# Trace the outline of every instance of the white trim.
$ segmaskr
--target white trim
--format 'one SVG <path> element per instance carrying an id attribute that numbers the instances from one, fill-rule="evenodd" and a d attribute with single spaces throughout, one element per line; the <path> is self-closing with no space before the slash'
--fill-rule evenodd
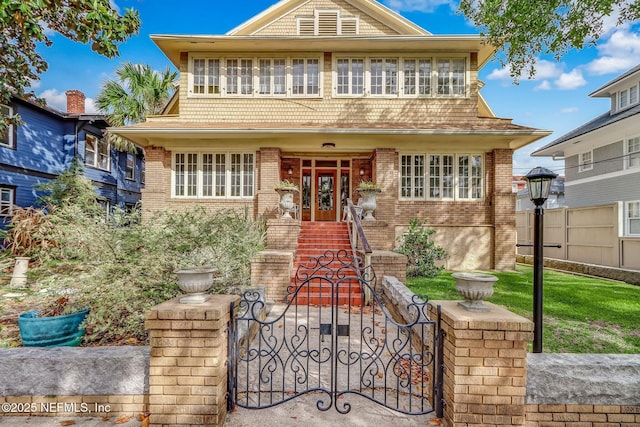
<path id="1" fill-rule="evenodd" d="M 640 211 L 638 217 L 631 218 L 629 215 L 629 209 L 631 204 L 638 204 L 640 209 L 640 200 L 635 200 L 631 201 L 624 201 L 624 226 L 625 236 L 640 236 L 640 232 L 636 233 L 631 233 L 630 228 L 630 222 L 632 219 L 640 222 Z"/>
<path id="2" fill-rule="evenodd" d="M 632 168 L 609 173 L 570 181 L 572 182 L 565 182 L 565 187 L 599 181 L 606 179 L 611 179 L 622 176 L 633 174 L 640 174 L 640 169 Z"/>
<path id="3" fill-rule="evenodd" d="M 14 124 L 9 124 L 6 129 L 6 135 L 7 143 L 5 143 L 0 139 L 0 147 L 11 148 L 11 149 L 15 148 L 14 131 Z M 13 116 L 13 108 L 8 105 L 0 104 L 0 109 L 4 110 L 2 113 L 10 117 Z"/>
<path id="4" fill-rule="evenodd" d="M 86 166 L 101 170 L 107 171 L 111 171 L 111 145 L 107 139 L 98 137 L 98 136 L 88 132 L 85 132 L 85 144 L 83 156 L 83 161 Z M 93 163 L 87 163 L 87 147 L 89 138 L 95 139 L 94 153 L 93 158 Z M 106 168 L 101 167 L 99 159 L 100 149 L 100 144 L 106 144 L 107 157 L 106 162 Z"/>
<path id="5" fill-rule="evenodd" d="M 13 207 L 15 204 L 15 188 L 9 187 L 0 186 L 0 218 L 10 218 L 13 214 Z M 8 194 L 9 198 L 8 202 L 4 202 L 2 199 L 3 194 Z M 3 209 L 7 210 L 7 214 L 2 214 Z"/>
<path id="6" fill-rule="evenodd" d="M 631 160 L 630 155 L 632 154 L 636 155 L 640 157 L 640 150 L 632 152 L 629 152 L 629 143 L 633 140 L 639 140 L 636 142 L 640 143 L 640 135 L 632 138 L 628 138 L 623 141 L 623 150 L 625 158 L 623 163 L 625 169 L 637 170 L 640 166 L 640 161 L 638 165 L 631 166 Z"/>

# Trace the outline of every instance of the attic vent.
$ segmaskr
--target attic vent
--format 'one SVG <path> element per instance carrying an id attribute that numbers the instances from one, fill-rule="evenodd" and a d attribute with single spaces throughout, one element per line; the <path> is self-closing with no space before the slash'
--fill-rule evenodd
<path id="1" fill-rule="evenodd" d="M 358 31 L 359 18 L 356 16 L 342 17 L 339 10 L 315 10 L 313 17 L 309 16 L 302 16 L 297 18 L 298 35 L 305 36 L 314 36 L 357 35 Z"/>
<path id="2" fill-rule="evenodd" d="M 318 15 L 318 35 L 321 36 L 338 35 L 338 12 L 319 12 Z"/>

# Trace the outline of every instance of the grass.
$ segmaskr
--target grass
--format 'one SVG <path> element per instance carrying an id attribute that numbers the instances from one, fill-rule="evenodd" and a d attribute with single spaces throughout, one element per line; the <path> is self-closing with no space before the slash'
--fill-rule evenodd
<path id="1" fill-rule="evenodd" d="M 549 353 L 640 353 L 640 287 L 603 279 L 569 274 L 545 269 L 544 275 L 543 330 L 543 351 Z M 533 282 L 531 266 L 518 266 L 515 272 L 491 272 L 499 278 L 494 288 L 494 295 L 486 300 L 532 320 L 533 300 L 532 296 Z M 460 300 L 460 296 L 455 290 L 455 281 L 450 272 L 444 272 L 435 278 L 407 278 L 407 286 L 415 293 L 422 296 L 427 296 L 429 300 Z"/>

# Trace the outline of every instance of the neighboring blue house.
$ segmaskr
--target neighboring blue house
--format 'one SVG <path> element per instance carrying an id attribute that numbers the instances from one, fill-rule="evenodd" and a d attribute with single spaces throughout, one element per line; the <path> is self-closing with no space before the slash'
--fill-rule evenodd
<path id="1" fill-rule="evenodd" d="M 0 136 L 0 228 L 10 220 L 15 206 L 22 207 L 33 206 L 41 195 L 36 189 L 37 184 L 52 180 L 69 167 L 75 157 L 85 166 L 85 175 L 94 183 L 98 199 L 108 213 L 115 205 L 125 209 L 132 209 L 141 199 L 141 189 L 144 185 L 144 155 L 141 148 L 135 155 L 115 150 L 102 136 L 104 130 L 108 125 L 103 115 L 84 113 L 85 96 L 78 90 L 67 91 L 67 112 L 63 113 L 14 96 L 9 105 L 0 105 L 4 113 L 19 114 L 24 122 L 19 127 L 12 126 Z"/>

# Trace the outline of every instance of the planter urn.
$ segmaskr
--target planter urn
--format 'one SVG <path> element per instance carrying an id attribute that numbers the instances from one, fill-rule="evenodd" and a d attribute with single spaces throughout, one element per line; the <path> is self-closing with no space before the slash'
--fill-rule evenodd
<path id="1" fill-rule="evenodd" d="M 483 303 L 483 300 L 493 295 L 493 287 L 498 278 L 490 274 L 470 272 L 458 272 L 452 274 L 456 281 L 456 290 L 465 300 L 457 303 L 466 310 L 474 312 L 485 312 L 490 311 L 489 307 Z"/>
<path id="2" fill-rule="evenodd" d="M 358 189 L 358 191 L 362 197 L 362 201 L 361 206 L 363 210 L 365 215 L 363 220 L 368 221 L 376 221 L 372 214 L 376 210 L 377 206 L 377 195 L 382 191 L 379 189 Z"/>
<path id="3" fill-rule="evenodd" d="M 178 287 L 187 295 L 179 299 L 181 304 L 196 304 L 203 303 L 210 299 L 211 295 L 207 293 L 207 292 L 214 284 L 213 276 L 216 271 L 216 269 L 208 267 L 201 267 L 197 268 L 187 268 L 175 270 L 174 272 L 177 276 L 178 280 Z"/>
<path id="4" fill-rule="evenodd" d="M 294 193 L 298 191 L 296 188 L 290 187 L 292 188 L 276 188 L 275 190 L 280 196 L 279 206 L 282 210 L 283 214 L 280 219 L 293 219 L 291 214 L 295 209 L 294 197 Z"/>

